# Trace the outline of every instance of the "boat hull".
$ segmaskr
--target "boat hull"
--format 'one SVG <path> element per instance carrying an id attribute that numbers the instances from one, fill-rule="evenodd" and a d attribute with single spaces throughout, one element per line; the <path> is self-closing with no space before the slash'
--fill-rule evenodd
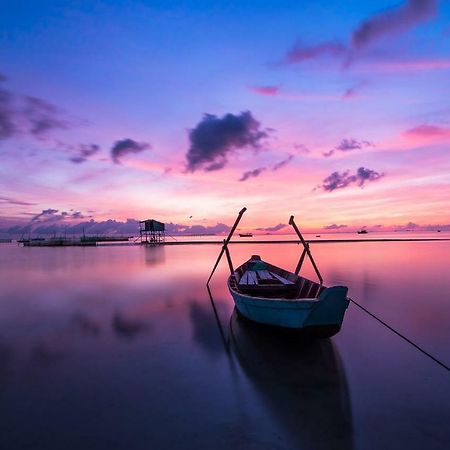
<path id="1" fill-rule="evenodd" d="M 270 326 L 298 331 L 313 337 L 329 337 L 335 334 L 340 330 L 345 312 L 349 302 L 346 296 L 348 288 L 337 286 L 326 289 L 317 299 L 291 299 L 255 297 L 244 294 L 232 288 L 229 282 L 228 286 L 238 312 L 243 316 L 251 321 Z"/>

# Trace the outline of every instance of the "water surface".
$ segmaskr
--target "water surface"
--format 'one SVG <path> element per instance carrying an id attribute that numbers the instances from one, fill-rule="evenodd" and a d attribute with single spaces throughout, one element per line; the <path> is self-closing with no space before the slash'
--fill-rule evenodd
<path id="1" fill-rule="evenodd" d="M 342 332 L 331 339 L 307 346 L 289 338 L 270 336 L 233 314 L 233 303 L 225 285 L 227 270 L 225 260 L 213 279 L 211 289 L 223 333 L 222 337 L 204 284 L 220 249 L 217 245 L 154 247 L 103 246 L 95 248 L 22 248 L 12 244 L 0 244 L 0 254 L 0 447 L 10 449 L 188 449 L 209 448 L 276 449 L 398 449 L 448 449 L 450 441 L 450 374 L 352 305 L 348 308 Z M 450 287 L 449 266 L 450 242 L 338 243 L 311 246 L 327 284 L 348 284 L 351 296 L 447 364 L 450 365 Z M 236 266 L 255 253 L 286 269 L 294 269 L 301 249 L 297 244 L 271 245 L 233 245 L 232 254 Z M 305 265 L 305 275 L 314 277 L 310 265 Z"/>

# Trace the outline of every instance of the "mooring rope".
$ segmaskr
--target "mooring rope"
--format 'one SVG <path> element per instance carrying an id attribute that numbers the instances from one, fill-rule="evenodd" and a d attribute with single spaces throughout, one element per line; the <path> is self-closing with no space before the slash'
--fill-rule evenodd
<path id="1" fill-rule="evenodd" d="M 373 318 L 404 340 L 418 350 L 448 371 L 450 371 L 450 367 L 426 351 L 418 345 L 405 336 L 378 317 L 365 308 L 354 300 L 352 298 L 348 297 L 349 300 Z"/>

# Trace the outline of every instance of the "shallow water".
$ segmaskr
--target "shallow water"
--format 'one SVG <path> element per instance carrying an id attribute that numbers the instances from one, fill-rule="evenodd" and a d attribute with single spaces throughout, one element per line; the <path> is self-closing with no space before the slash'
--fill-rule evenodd
<path id="1" fill-rule="evenodd" d="M 213 279 L 211 289 L 222 329 L 218 327 L 205 284 L 220 247 L 213 245 L 154 247 L 103 246 L 95 248 L 22 248 L 10 243 L 0 245 L 0 449 L 170 449 L 227 448 L 258 449 L 377 449 L 381 448 L 448 449 L 450 444 L 450 374 L 353 305 L 347 311 L 342 331 L 330 340 L 307 346 L 285 337 L 272 337 L 233 314 L 233 303 L 225 285 L 227 268 L 224 260 Z M 450 366 L 450 242 L 340 243 L 311 246 L 327 285 L 348 284 L 351 296 L 442 361 Z M 236 266 L 255 253 L 287 269 L 294 269 L 301 249 L 297 244 L 232 246 L 233 259 Z M 304 275 L 314 277 L 310 265 L 306 265 Z"/>

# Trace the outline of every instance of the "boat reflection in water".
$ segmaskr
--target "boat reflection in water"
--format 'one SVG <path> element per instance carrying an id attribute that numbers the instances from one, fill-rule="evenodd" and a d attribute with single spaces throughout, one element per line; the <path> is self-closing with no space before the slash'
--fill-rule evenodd
<path id="1" fill-rule="evenodd" d="M 323 339 L 306 341 L 291 333 L 277 331 L 272 328 L 252 323 L 239 314 L 235 308 L 230 321 L 230 341 L 232 349 L 249 380 L 260 394 L 262 399 L 285 430 L 294 448 L 329 449 L 349 449 L 353 448 L 351 412 L 346 379 L 336 348 L 329 339 Z"/>

